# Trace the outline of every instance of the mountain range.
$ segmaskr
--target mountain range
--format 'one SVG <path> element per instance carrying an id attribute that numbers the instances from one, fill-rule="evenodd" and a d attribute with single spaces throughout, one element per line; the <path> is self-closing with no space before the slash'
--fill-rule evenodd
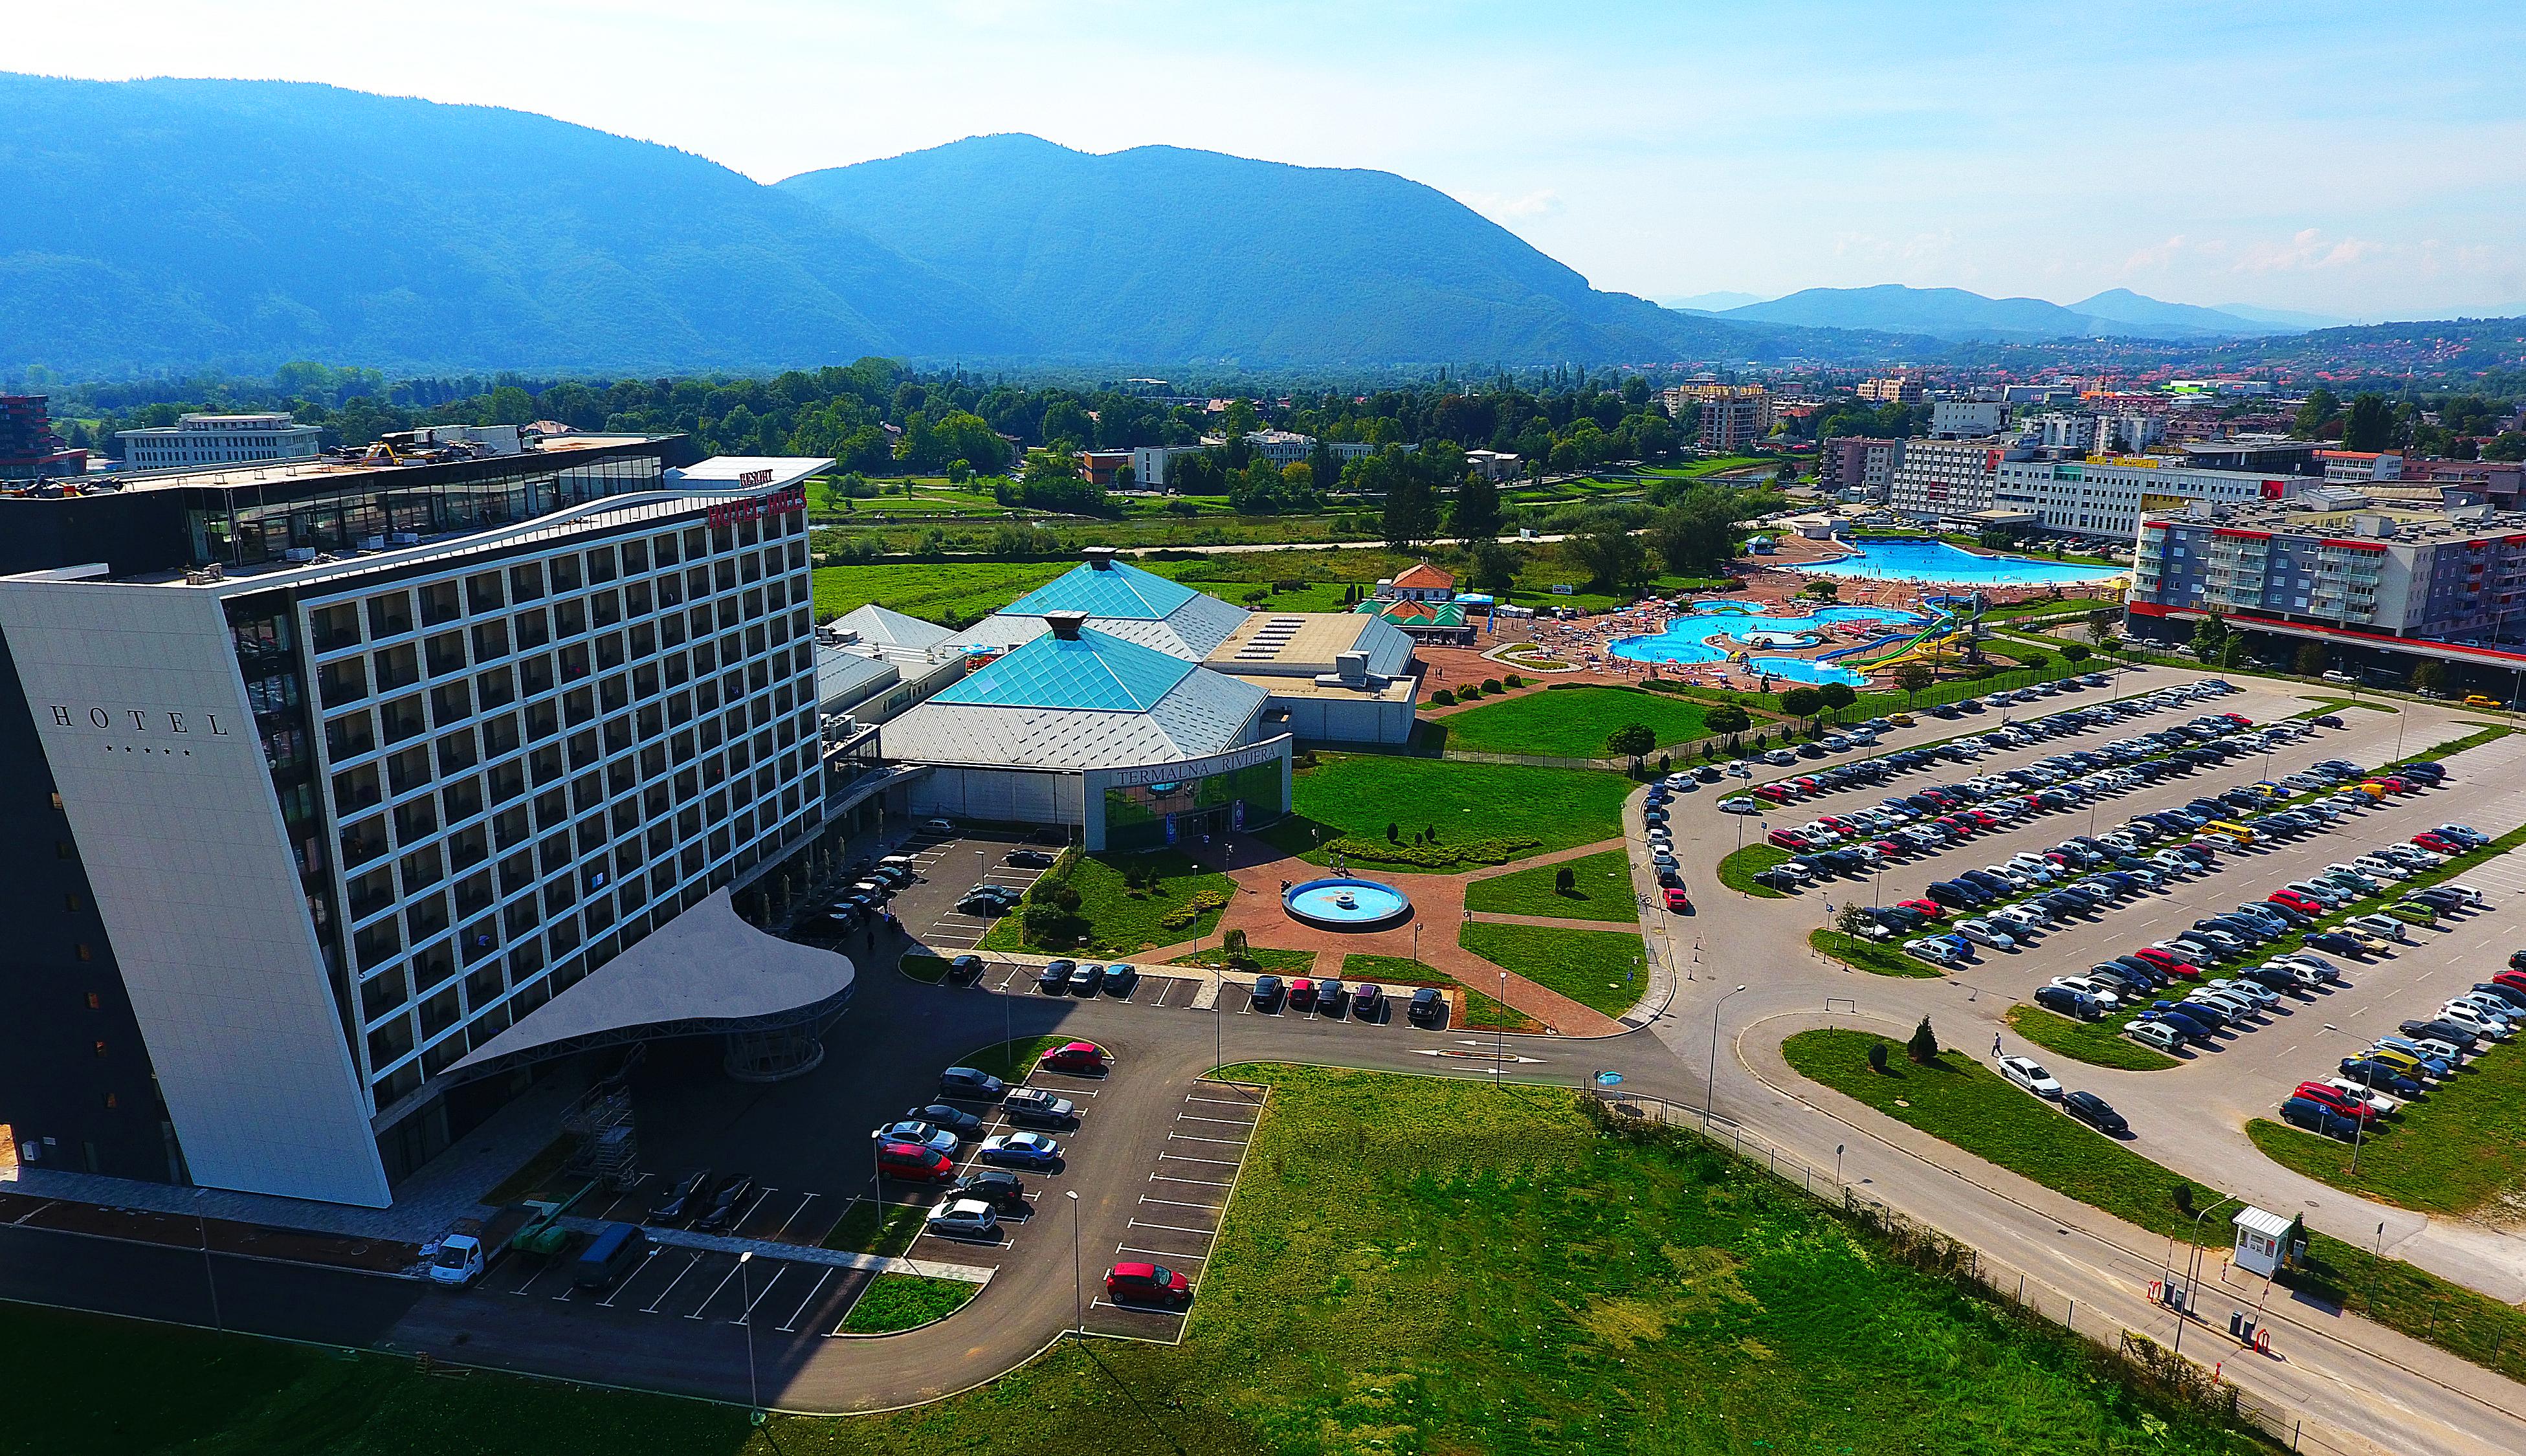
<path id="1" fill-rule="evenodd" d="M 171 79 L 99 83 L 0 73 L 0 165 L 13 204 L 0 210 L 0 374 L 38 365 L 71 377 L 213 366 L 255 371 L 302 358 L 394 371 L 670 372 L 793 367 L 880 354 L 936 363 L 1287 367 L 1769 360 L 1792 355 L 1844 364 L 1929 355 L 1949 341 L 2113 337 L 2194 340 L 2292 331 L 2296 321 L 2166 304 L 2118 289 L 2069 306 L 1941 288 L 1812 289 L 1766 302 L 1699 294 L 1684 310 L 1591 286 L 1584 276 L 1438 190 L 1385 172 L 1297 167 L 1161 145 L 1096 156 L 1023 134 L 989 135 L 764 184 L 696 155 L 523 112 L 388 97 L 310 83 Z"/>
<path id="2" fill-rule="evenodd" d="M 1711 316 L 1726 321 L 1919 333 L 1949 340 L 1990 339 L 2017 341 L 2107 337 L 2178 341 L 2299 332 L 2312 326 L 2157 300 L 2118 287 L 2069 305 L 2023 297 L 1993 298 L 1958 288 L 1922 288 L 1886 284 L 1859 288 L 1811 288 L 1769 301 L 1713 311 Z"/>

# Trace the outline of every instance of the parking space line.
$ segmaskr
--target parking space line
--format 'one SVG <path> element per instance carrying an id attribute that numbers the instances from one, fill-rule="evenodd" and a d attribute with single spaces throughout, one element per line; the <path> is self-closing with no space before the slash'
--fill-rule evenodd
<path id="1" fill-rule="evenodd" d="M 1232 1168 L 1238 1166 L 1238 1160 L 1233 1160 L 1183 1155 L 1162 1152 L 1158 1155 L 1162 1161 L 1180 1161 L 1201 1163 Z"/>
<path id="2" fill-rule="evenodd" d="M 617 1282 L 611 1293 L 599 1303 L 599 1307 L 612 1308 L 616 1302 L 664 1251 L 653 1243 L 644 1257 L 640 1266 L 630 1275 Z"/>
<path id="3" fill-rule="evenodd" d="M 1216 1213 L 1224 1212 L 1224 1206 L 1190 1201 L 1160 1198 L 1144 1195 L 1138 1201 L 1145 1204 L 1154 1204 L 1165 1206 L 1189 1208 Z"/>
<path id="4" fill-rule="evenodd" d="M 797 1321 L 813 1303 L 826 1285 L 837 1271 L 829 1265 L 799 1305 L 794 1308 L 788 1322 L 778 1328 L 778 1332 L 794 1332 Z"/>
<path id="5" fill-rule="evenodd" d="M 703 1318 L 702 1312 L 712 1302 L 728 1282 L 734 1280 L 737 1274 L 737 1266 L 732 1263 L 727 1274 L 719 1283 L 713 1287 L 692 1313 L 688 1314 L 684 1318 L 697 1321 Z"/>
<path id="6" fill-rule="evenodd" d="M 819 1195 L 813 1192 L 808 1192 L 798 1206 L 770 1236 L 774 1240 L 781 1240 L 806 1209 Z"/>
<path id="7" fill-rule="evenodd" d="M 1161 1180 L 1173 1182 L 1179 1182 L 1217 1187 L 1233 1187 L 1233 1180 L 1218 1180 L 1179 1178 L 1161 1174 L 1152 1174 L 1149 1180 L 1156 1181 Z"/>
<path id="8" fill-rule="evenodd" d="M 650 1304 L 642 1309 L 642 1313 L 656 1313 L 676 1286 L 701 1262 L 702 1256 L 698 1253 L 694 1253 L 685 1265 Z"/>
<path id="9" fill-rule="evenodd" d="M 1252 1121 L 1236 1119 L 1215 1118 L 1192 1114 L 1181 1114 L 1178 1121 L 1198 1121 L 1251 1129 L 1255 1125 Z"/>
<path id="10" fill-rule="evenodd" d="M 801 1266 L 780 1263 L 774 1266 L 777 1271 L 774 1276 L 741 1311 L 739 1317 L 727 1322 L 732 1325 L 741 1325 L 749 1323 L 753 1309 L 761 1304 L 778 1285 L 787 1273 Z"/>
<path id="11" fill-rule="evenodd" d="M 1207 1256 L 1203 1254 L 1147 1248 L 1125 1243 L 1116 1245 L 1117 1253 L 1134 1252 L 1153 1255 L 1164 1259 L 1205 1261 Z"/>
<path id="12" fill-rule="evenodd" d="M 1127 1221 L 1127 1227 L 1156 1229 L 1183 1232 L 1215 1239 L 1219 1230 L 1195 1229 L 1141 1221 L 1136 1219 Z"/>
<path id="13" fill-rule="evenodd" d="M 1090 1301 L 1090 1308 L 1112 1308 L 1122 1312 L 1154 1314 L 1182 1319 L 1188 1311 L 1172 1309 L 1161 1306 L 1120 1305 L 1098 1298 Z"/>
<path id="14" fill-rule="evenodd" d="M 1167 1135 L 1171 1139 L 1192 1140 L 1231 1146 L 1241 1147 L 1245 1145 L 1245 1139 L 1231 1139 L 1188 1134 L 1170 1131 Z"/>

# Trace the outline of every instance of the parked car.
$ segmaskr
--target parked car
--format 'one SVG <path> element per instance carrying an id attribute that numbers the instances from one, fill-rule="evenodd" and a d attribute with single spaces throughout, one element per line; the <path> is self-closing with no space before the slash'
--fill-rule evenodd
<path id="1" fill-rule="evenodd" d="M 1052 1127 L 1069 1126 L 1077 1117 L 1077 1108 L 1073 1102 L 1040 1088 L 1020 1087 L 1009 1094 L 1002 1104 L 1003 1112 L 1010 1122 L 1024 1126 Z"/>
<path id="2" fill-rule="evenodd" d="M 961 1139 L 971 1137 L 981 1132 L 981 1119 L 954 1106 L 938 1103 L 910 1109 L 904 1115 L 906 1119 L 930 1124 L 949 1132 Z"/>
<path id="3" fill-rule="evenodd" d="M 1050 1071 L 1080 1075 L 1101 1074 L 1108 1069 L 1109 1063 L 1104 1051 L 1094 1043 L 1082 1040 L 1074 1040 L 1047 1050 L 1039 1059 L 1039 1066 Z"/>
<path id="4" fill-rule="evenodd" d="M 991 1203 L 983 1199 L 950 1197 L 939 1202 L 931 1209 L 925 1221 L 926 1230 L 935 1235 L 953 1238 L 996 1241 L 1000 1230 L 995 1209 Z"/>
<path id="5" fill-rule="evenodd" d="M 2093 1092 L 2080 1090 L 2065 1093 L 2060 1100 L 2065 1113 L 2108 1135 L 2121 1137 L 2130 1131 L 2128 1122 L 2103 1099 Z"/>
<path id="6" fill-rule="evenodd" d="M 1151 1263 L 1126 1262 L 1112 1266 L 1104 1279 L 1108 1300 L 1117 1303 L 1154 1303 L 1181 1306 L 1190 1299 L 1190 1284 L 1185 1275 Z"/>
<path id="7" fill-rule="evenodd" d="M 1252 984 L 1250 1000 L 1254 1010 L 1268 1013 L 1276 1007 L 1285 993 L 1285 989 L 1281 978 L 1275 975 L 1257 975 Z"/>
<path id="8" fill-rule="evenodd" d="M 649 1220 L 652 1224 L 672 1226 L 683 1223 L 706 1207 L 710 1191 L 714 1185 L 714 1176 L 710 1170 L 704 1169 L 689 1173 L 670 1185 L 652 1204 Z"/>
<path id="9" fill-rule="evenodd" d="M 2353 1137 L 2360 1126 L 2351 1119 L 2341 1115 L 2325 1104 L 2311 1099 L 2294 1096 L 2284 1101 L 2279 1110 L 2282 1120 L 2291 1125 L 2333 1137 L 2347 1140 Z"/>
<path id="10" fill-rule="evenodd" d="M 2022 1056 L 2002 1056 L 1998 1062 L 1998 1069 L 2005 1079 L 2043 1098 L 2057 1099 L 2062 1095 L 2062 1087 L 2041 1064 Z"/>
<path id="11" fill-rule="evenodd" d="M 753 1179 L 741 1175 L 729 1178 L 713 1189 L 710 1206 L 693 1220 L 692 1229 L 704 1232 L 726 1232 L 732 1230 L 742 1215 L 755 1199 L 757 1184 Z"/>
<path id="12" fill-rule="evenodd" d="M 977 1160 L 997 1166 L 1026 1168 L 1037 1171 L 1049 1171 L 1060 1161 L 1061 1153 L 1058 1141 L 1042 1133 L 1028 1130 L 995 1135 L 985 1140 L 977 1152 Z"/>
<path id="13" fill-rule="evenodd" d="M 1424 986 L 1414 990 L 1407 1009 L 1407 1020 L 1415 1025 L 1427 1027 L 1441 1027 L 1446 1020 L 1448 1004 L 1442 992 L 1436 987 Z"/>
<path id="14" fill-rule="evenodd" d="M 966 1100 L 994 1101 L 1004 1094 L 1006 1087 L 1001 1079 L 968 1067 L 951 1067 L 941 1073 L 939 1084 L 939 1096 Z"/>

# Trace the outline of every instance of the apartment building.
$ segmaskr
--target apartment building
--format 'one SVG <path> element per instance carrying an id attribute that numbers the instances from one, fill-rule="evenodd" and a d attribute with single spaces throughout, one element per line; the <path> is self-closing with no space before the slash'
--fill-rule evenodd
<path id="1" fill-rule="evenodd" d="M 69 448 L 50 425 L 47 395 L 0 395 L 0 480 L 26 480 L 49 477 L 78 477 L 86 472 L 87 451 Z"/>
<path id="2" fill-rule="evenodd" d="M 1890 403 L 1919 404 L 1925 396 L 1925 386 L 1919 376 L 1903 375 L 1871 378 L 1863 381 L 1857 387 L 1857 397 L 1862 401 L 1881 404 Z"/>
<path id="3" fill-rule="evenodd" d="M 1994 440 L 1962 441 L 1915 439 L 1904 442 L 1900 458 L 1890 478 L 1887 505 L 1899 512 L 1926 521 L 1970 514 L 1992 508 L 1997 469 L 2013 448 Z"/>
<path id="4" fill-rule="evenodd" d="M 2030 458 L 2002 461 L 1996 469 L 1994 501 L 1998 509 L 2034 512 L 2046 529 L 2085 535 L 2131 540 L 2145 513 L 2180 511 L 2198 504 L 2226 506 L 2281 498 L 2306 482 L 2301 478 L 2192 468 L 2171 457 L 2092 455 L 2076 459 Z"/>
<path id="5" fill-rule="evenodd" d="M 1870 502 L 1886 502 L 1894 476 L 1902 462 L 1907 440 L 1837 435 L 1823 441 L 1819 451 L 1819 485 L 1827 494 L 1859 489 Z"/>
<path id="6" fill-rule="evenodd" d="M 158 470 L 245 463 L 272 460 L 312 459 L 320 453 L 321 427 L 297 424 L 287 412 L 239 414 L 185 414 L 176 426 L 118 430 L 126 465 L 134 470 Z"/>
<path id="7" fill-rule="evenodd" d="M 1700 398 L 1696 443 L 1703 451 L 1730 453 L 1755 444 L 1767 435 L 1773 425 L 1772 402 L 1768 391 L 1758 385 L 1724 385 Z"/>
<path id="8" fill-rule="evenodd" d="M 2008 417 L 2005 405 L 1997 401 L 1941 399 L 1933 402 L 1929 433 L 1936 438 L 1980 437 L 1997 433 Z"/>

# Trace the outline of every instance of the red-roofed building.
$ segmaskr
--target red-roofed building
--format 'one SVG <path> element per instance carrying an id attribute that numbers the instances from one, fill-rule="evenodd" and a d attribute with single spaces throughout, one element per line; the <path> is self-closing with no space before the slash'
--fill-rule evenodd
<path id="1" fill-rule="evenodd" d="M 1377 595 L 1387 599 L 1440 602 L 1453 601 L 1455 594 L 1455 582 L 1452 575 L 1424 561 L 1407 568 L 1392 578 L 1380 582 Z"/>

